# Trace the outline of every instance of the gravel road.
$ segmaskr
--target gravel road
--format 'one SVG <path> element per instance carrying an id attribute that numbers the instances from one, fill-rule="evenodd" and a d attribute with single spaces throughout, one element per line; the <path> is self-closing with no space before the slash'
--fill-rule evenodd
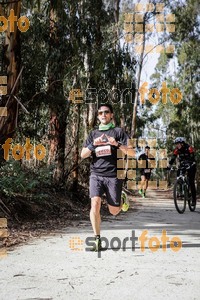
<path id="1" fill-rule="evenodd" d="M 116 217 L 111 216 L 105 217 L 102 223 L 102 235 L 105 239 L 103 244 L 108 249 L 97 254 L 85 250 L 88 246 L 88 239 L 86 244 L 86 238 L 93 237 L 90 222 L 75 222 L 73 227 L 64 228 L 62 232 L 58 232 L 53 235 L 37 239 L 33 239 L 27 244 L 16 248 L 12 251 L 8 251 L 7 257 L 0 259 L 0 300 L 25 300 L 70 299 L 96 300 L 141 299 L 185 299 L 189 300 L 200 299 L 200 202 L 198 202 L 196 212 L 190 212 L 188 208 L 183 215 L 178 214 L 175 209 L 170 191 L 149 191 L 146 200 L 138 196 L 132 201 L 130 210 L 126 213 L 122 213 Z"/>

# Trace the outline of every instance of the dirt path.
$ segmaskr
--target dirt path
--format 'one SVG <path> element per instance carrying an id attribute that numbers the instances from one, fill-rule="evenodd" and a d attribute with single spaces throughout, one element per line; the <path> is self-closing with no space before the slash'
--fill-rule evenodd
<path id="1" fill-rule="evenodd" d="M 8 254 L 6 258 L 0 260 L 0 300 L 57 299 L 82 299 L 86 300 L 109 299 L 149 299 L 199 299 L 200 291 L 200 201 L 198 203 L 196 212 L 192 213 L 187 209 L 184 215 L 176 213 L 170 191 L 149 191 L 146 200 L 138 197 L 131 204 L 131 209 L 126 213 L 122 213 L 116 217 L 111 216 L 104 218 L 102 225 L 102 235 L 109 248 L 99 254 L 86 251 L 87 246 L 85 242 L 86 238 L 92 236 L 91 225 L 87 222 L 75 222 L 73 227 L 67 228 L 53 236 L 33 240 L 26 245 L 17 248 Z M 161 236 L 164 229 L 172 244 L 166 242 L 166 251 L 162 248 L 157 249 L 149 248 L 157 243 L 162 244 Z M 145 248 L 141 251 L 142 240 L 137 240 L 142 234 L 146 239 L 144 243 Z M 83 241 L 83 245 L 77 245 L 78 239 Z M 175 242 L 182 241 L 182 248 Z M 135 237 L 135 242 L 129 239 Z M 172 246 L 178 251 L 173 251 Z"/>

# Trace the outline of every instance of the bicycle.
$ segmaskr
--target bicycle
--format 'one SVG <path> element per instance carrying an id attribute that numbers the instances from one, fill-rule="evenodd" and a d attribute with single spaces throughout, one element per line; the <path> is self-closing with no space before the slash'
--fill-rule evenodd
<path id="1" fill-rule="evenodd" d="M 185 163 L 183 162 L 178 169 L 180 171 L 179 176 L 178 175 L 174 185 L 173 192 L 174 202 L 176 210 L 181 214 L 183 214 L 185 212 L 186 206 L 186 202 L 188 202 L 188 204 L 190 211 L 195 211 L 196 207 L 196 200 L 193 200 L 192 197 L 190 187 L 189 180 L 187 172 L 191 167 L 194 164 L 190 165 L 189 163 Z"/>

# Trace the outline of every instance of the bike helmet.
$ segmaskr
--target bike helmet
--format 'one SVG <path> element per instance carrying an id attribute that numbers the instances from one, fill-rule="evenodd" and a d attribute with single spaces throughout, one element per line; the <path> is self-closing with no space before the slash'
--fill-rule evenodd
<path id="1" fill-rule="evenodd" d="M 181 143 L 185 143 L 185 138 L 183 137 L 178 137 L 174 140 L 174 144 Z"/>

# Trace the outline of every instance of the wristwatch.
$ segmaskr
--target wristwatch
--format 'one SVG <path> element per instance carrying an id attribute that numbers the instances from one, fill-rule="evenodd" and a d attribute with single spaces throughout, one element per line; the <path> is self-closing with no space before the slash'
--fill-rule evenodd
<path id="1" fill-rule="evenodd" d="M 119 141 L 117 147 L 118 148 L 120 148 L 121 144 L 122 145 Z"/>

